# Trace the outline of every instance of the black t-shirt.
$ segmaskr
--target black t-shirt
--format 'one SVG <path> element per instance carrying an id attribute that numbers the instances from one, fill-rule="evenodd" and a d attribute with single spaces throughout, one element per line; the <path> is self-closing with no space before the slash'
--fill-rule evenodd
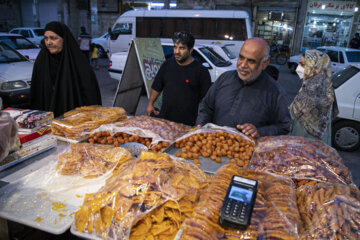
<path id="1" fill-rule="evenodd" d="M 353 38 L 350 42 L 350 48 L 357 49 L 360 47 L 360 39 L 355 37 L 356 38 Z"/>
<path id="2" fill-rule="evenodd" d="M 163 63 L 156 76 L 152 88 L 156 91 L 163 92 L 162 106 L 160 112 L 159 117 L 172 121 L 182 123 L 193 126 L 195 123 L 197 116 L 198 107 L 201 100 L 206 94 L 211 84 L 210 75 L 207 69 L 198 62 L 194 60 L 193 62 L 185 66 L 180 66 L 173 57 Z"/>

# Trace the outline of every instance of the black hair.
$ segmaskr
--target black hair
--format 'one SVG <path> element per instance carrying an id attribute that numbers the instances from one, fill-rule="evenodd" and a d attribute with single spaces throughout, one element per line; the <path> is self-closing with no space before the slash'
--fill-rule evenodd
<path id="1" fill-rule="evenodd" d="M 175 32 L 172 38 L 173 42 L 176 43 L 181 43 L 185 45 L 190 49 L 193 48 L 195 41 L 195 40 L 192 34 L 188 32 L 183 31 L 181 32 Z"/>

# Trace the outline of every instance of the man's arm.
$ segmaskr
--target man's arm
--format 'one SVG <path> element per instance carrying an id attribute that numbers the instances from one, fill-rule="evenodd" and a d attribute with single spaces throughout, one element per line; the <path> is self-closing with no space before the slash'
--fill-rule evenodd
<path id="1" fill-rule="evenodd" d="M 204 126 L 206 123 L 212 122 L 213 118 L 215 101 L 216 89 L 216 84 L 214 83 L 210 88 L 202 101 L 199 106 L 198 114 L 196 122 L 196 125 Z"/>
<path id="2" fill-rule="evenodd" d="M 290 129 L 291 119 L 288 107 L 289 105 L 289 100 L 287 96 L 283 94 L 280 94 L 277 100 L 276 104 L 275 109 L 273 112 L 272 124 L 266 126 L 260 127 L 257 129 L 259 133 L 260 136 L 269 136 L 282 135 L 286 135 L 289 131 Z"/>
<path id="3" fill-rule="evenodd" d="M 150 97 L 147 107 L 147 115 L 150 116 L 152 112 L 153 113 L 156 115 L 158 115 L 158 113 L 155 109 L 153 105 L 157 98 L 159 97 L 160 93 L 161 92 L 156 92 L 158 91 L 152 89 L 150 96 Z"/>

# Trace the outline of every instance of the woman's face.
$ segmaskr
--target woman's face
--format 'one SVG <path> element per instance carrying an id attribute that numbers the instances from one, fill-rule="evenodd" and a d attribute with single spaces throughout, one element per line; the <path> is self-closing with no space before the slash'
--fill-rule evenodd
<path id="1" fill-rule="evenodd" d="M 304 69 L 305 67 L 305 57 L 303 56 L 302 55 L 299 61 L 299 65 L 301 65 Z"/>
<path id="2" fill-rule="evenodd" d="M 48 30 L 44 33 L 44 37 L 45 45 L 48 50 L 51 54 L 57 54 L 61 52 L 63 48 L 63 38 L 62 38 L 54 32 Z"/>

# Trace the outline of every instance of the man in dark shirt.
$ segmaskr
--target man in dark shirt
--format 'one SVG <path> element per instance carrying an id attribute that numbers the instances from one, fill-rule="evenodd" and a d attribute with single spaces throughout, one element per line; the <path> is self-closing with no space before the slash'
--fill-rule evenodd
<path id="1" fill-rule="evenodd" d="M 350 41 L 349 47 L 355 49 L 359 49 L 360 45 L 360 37 L 359 33 L 355 33 L 355 37 Z"/>
<path id="2" fill-rule="evenodd" d="M 280 135 L 288 133 L 290 125 L 290 117 L 288 109 L 289 103 L 285 90 L 277 83 L 264 71 L 269 63 L 269 47 L 265 40 L 258 38 L 252 38 L 245 41 L 241 49 L 237 63 L 237 70 L 229 71 L 221 75 L 209 90 L 199 107 L 199 112 L 197 120 L 197 125 L 203 125 L 209 122 L 222 126 L 236 127 L 245 134 L 255 137 L 270 135 Z"/>
<path id="3" fill-rule="evenodd" d="M 158 117 L 164 118 L 168 120 L 186 124 L 191 126 L 195 125 L 198 109 L 198 105 L 208 90 L 211 84 L 210 75 L 207 69 L 194 59 L 191 55 L 195 41 L 192 35 L 186 32 L 178 32 L 173 35 L 174 49 L 174 56 L 162 64 L 155 78 L 147 108 L 147 114 L 151 115 L 153 112 L 156 116 L 158 114 L 155 110 L 153 104 L 162 91 L 163 95 L 161 109 Z"/>

